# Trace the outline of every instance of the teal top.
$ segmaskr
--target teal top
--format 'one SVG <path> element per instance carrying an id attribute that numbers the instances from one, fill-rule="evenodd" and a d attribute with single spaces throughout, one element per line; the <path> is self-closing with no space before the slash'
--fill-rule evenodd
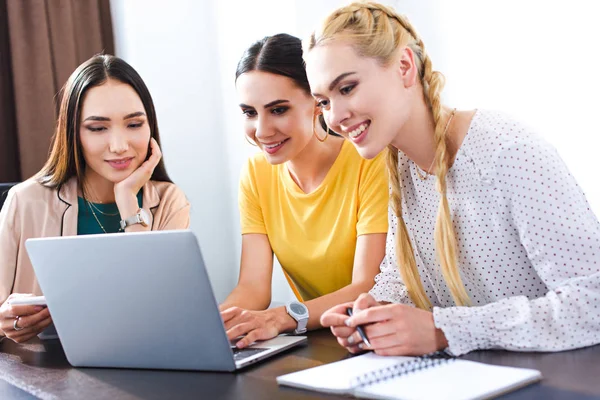
<path id="1" fill-rule="evenodd" d="M 77 233 L 79 235 L 99 234 L 108 233 L 117 233 L 120 228 L 121 217 L 116 203 L 102 204 L 88 202 L 81 197 L 78 197 L 78 210 Z M 142 206 L 142 190 L 140 190 L 137 195 L 138 204 L 141 209 Z"/>

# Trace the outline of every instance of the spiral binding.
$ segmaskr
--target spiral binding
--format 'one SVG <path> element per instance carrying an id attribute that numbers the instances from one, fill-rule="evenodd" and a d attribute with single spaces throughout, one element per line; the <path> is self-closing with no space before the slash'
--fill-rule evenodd
<path id="1" fill-rule="evenodd" d="M 365 386 L 395 377 L 404 375 L 448 363 L 454 361 L 454 359 L 442 356 L 441 357 L 439 352 L 438 352 L 422 356 L 406 362 L 401 363 L 369 372 L 351 379 L 351 387 L 354 388 Z"/>

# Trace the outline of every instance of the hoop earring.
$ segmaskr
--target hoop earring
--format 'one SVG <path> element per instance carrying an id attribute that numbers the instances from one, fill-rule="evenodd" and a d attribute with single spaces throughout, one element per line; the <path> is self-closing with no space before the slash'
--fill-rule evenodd
<path id="1" fill-rule="evenodd" d="M 329 127 L 327 127 L 327 129 L 326 136 L 322 139 L 317 135 L 315 126 L 316 116 L 313 119 L 313 134 L 320 143 L 321 141 L 321 143 L 325 142 L 329 135 Z"/>
<path id="2" fill-rule="evenodd" d="M 249 140 L 248 136 L 244 135 L 245 138 L 247 142 L 251 145 L 255 147 L 257 147 L 259 146 L 255 143 Z"/>

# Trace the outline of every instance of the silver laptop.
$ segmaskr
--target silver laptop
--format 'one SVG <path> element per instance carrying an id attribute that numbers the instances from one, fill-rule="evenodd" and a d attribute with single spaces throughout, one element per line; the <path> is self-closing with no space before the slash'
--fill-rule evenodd
<path id="1" fill-rule="evenodd" d="M 72 366 L 195 370 L 216 371 L 234 371 L 306 341 L 304 336 L 279 336 L 271 340 L 257 343 L 246 349 L 239 350 L 232 346 L 227 337 L 196 237 L 191 231 L 162 231 L 156 232 L 109 234 L 35 239 L 27 240 L 26 247 L 67 358 Z"/>

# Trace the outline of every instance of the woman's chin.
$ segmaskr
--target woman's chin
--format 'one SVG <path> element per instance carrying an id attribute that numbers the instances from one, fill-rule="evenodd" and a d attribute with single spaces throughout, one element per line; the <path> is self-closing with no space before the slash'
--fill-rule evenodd
<path id="1" fill-rule="evenodd" d="M 283 151 L 279 151 L 273 154 L 271 154 L 263 149 L 263 153 L 266 159 L 271 165 L 275 165 L 282 164 L 290 160 L 291 158 L 289 152 L 285 151 L 286 149 L 282 149 Z"/>
<path id="2" fill-rule="evenodd" d="M 385 149 L 385 146 L 378 145 L 374 144 L 368 144 L 370 145 L 362 146 L 357 146 L 357 150 L 360 156 L 365 159 L 369 160 L 374 158 L 379 154 Z"/>
<path id="3" fill-rule="evenodd" d="M 113 183 L 113 184 L 117 184 L 123 181 L 129 177 L 133 172 L 135 170 L 124 170 L 122 171 L 108 171 L 102 175 L 104 179 Z"/>
<path id="4" fill-rule="evenodd" d="M 134 161 L 124 168 L 119 168 L 111 167 L 105 168 L 102 170 L 104 178 L 114 183 L 118 183 L 129 177 L 132 174 L 140 167 L 141 163 Z"/>
<path id="5" fill-rule="evenodd" d="M 288 162 L 288 158 L 284 157 L 280 157 L 276 156 L 274 157 L 270 155 L 265 153 L 266 158 L 270 165 L 277 165 L 285 163 L 287 160 Z"/>

